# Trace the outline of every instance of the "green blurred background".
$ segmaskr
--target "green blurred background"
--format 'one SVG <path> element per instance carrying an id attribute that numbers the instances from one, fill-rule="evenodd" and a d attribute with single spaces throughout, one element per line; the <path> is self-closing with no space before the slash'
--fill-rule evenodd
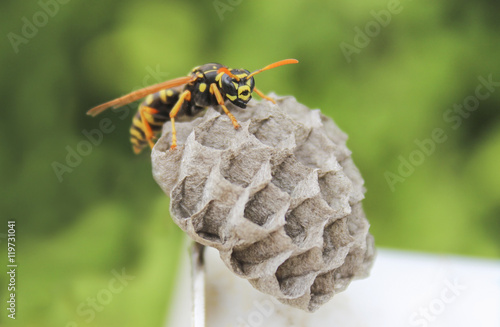
<path id="1" fill-rule="evenodd" d="M 256 69 L 283 58 L 299 58 L 300 64 L 268 71 L 256 77 L 258 87 L 265 92 L 274 91 L 282 95 L 291 94 L 311 108 L 320 108 L 349 135 L 348 145 L 366 181 L 367 194 L 364 206 L 378 247 L 495 258 L 500 258 L 500 89 L 498 85 L 480 89 L 489 98 L 473 102 L 481 78 L 500 81 L 499 3 L 488 0 L 431 2 L 402 0 L 398 6 L 394 0 L 335 1 L 277 0 L 256 2 L 243 0 L 191 1 L 104 1 L 1 1 L 0 90 L 3 107 L 0 125 L 2 208 L 0 231 L 0 256 L 6 259 L 6 220 L 17 220 L 17 320 L 6 319 L 5 272 L 0 279 L 1 313 L 0 324 L 7 326 L 163 326 L 184 241 L 183 233 L 168 218 L 168 199 L 152 179 L 148 151 L 136 157 L 130 148 L 128 131 L 135 106 L 116 112 L 109 111 L 93 119 L 84 114 L 90 107 L 141 87 L 187 74 L 193 66 L 215 61 L 237 68 Z M 98 130 L 103 119 L 115 128 L 89 149 L 84 131 Z M 134 278 L 115 293 L 109 283 L 123 270 Z M 429 143 L 435 129 L 441 129 L 447 140 L 433 145 Z M 87 151 L 80 161 L 66 162 L 68 151 Z M 449 112 L 463 103 L 477 110 Z M 68 170 L 57 176 L 53 167 L 66 164 Z M 428 154 L 419 155 L 419 141 L 427 144 Z M 402 161 L 414 162 L 413 169 L 403 166 Z M 93 308 L 87 298 L 99 299 Z"/>

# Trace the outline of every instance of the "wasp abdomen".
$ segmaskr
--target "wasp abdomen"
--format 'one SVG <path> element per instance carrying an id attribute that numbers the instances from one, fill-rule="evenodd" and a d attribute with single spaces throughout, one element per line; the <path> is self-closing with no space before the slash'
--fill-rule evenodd
<path id="1" fill-rule="evenodd" d="M 169 114 L 179 98 L 180 92 L 175 89 L 166 89 L 150 95 L 139 105 L 139 110 L 134 116 L 130 130 L 131 140 L 134 152 L 137 154 L 141 152 L 143 148 L 147 146 L 153 136 L 157 136 L 161 131 L 163 124 L 169 120 L 170 120 Z M 145 119 L 149 125 L 150 131 L 149 131 L 147 126 L 143 123 L 143 119 Z M 150 132 L 152 137 L 147 137 Z"/>

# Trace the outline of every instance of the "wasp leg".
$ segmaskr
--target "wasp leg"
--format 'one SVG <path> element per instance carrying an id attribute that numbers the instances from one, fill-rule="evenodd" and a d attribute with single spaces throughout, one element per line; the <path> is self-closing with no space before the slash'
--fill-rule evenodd
<path id="1" fill-rule="evenodd" d="M 216 84 L 212 83 L 210 86 L 210 92 L 215 95 L 218 103 L 222 108 L 227 116 L 230 118 L 235 129 L 238 129 L 240 126 L 233 114 L 229 112 L 227 108 L 224 103 L 224 100 Z"/>
<path id="2" fill-rule="evenodd" d="M 256 88 L 255 87 L 253 91 L 255 92 L 262 98 L 272 102 L 272 103 L 276 104 L 275 100 L 267 96 L 259 90 Z"/>
<path id="3" fill-rule="evenodd" d="M 148 142 L 151 149 L 153 148 L 154 144 L 155 143 L 151 140 L 154 138 L 154 134 L 145 115 L 145 113 L 147 113 L 151 115 L 156 114 L 159 112 L 158 110 L 150 107 L 144 106 L 140 106 L 139 111 L 145 134 L 147 142 Z"/>
<path id="4" fill-rule="evenodd" d="M 182 105 L 185 101 L 190 101 L 191 99 L 191 93 L 189 90 L 185 90 L 179 97 L 179 98 L 175 105 L 170 112 L 170 118 L 172 126 L 172 141 L 171 150 L 175 149 L 177 145 L 177 140 L 175 126 L 175 118 Z"/>

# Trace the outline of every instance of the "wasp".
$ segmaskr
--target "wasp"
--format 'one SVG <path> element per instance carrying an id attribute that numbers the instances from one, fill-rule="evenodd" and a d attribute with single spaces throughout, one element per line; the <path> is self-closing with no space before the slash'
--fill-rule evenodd
<path id="1" fill-rule="evenodd" d="M 172 135 L 171 150 L 176 149 L 177 141 L 175 126 L 175 119 L 180 116 L 194 117 L 206 107 L 219 105 L 230 119 L 235 129 L 241 127 L 236 119 L 225 105 L 228 101 L 241 108 L 245 109 L 254 91 L 262 98 L 275 103 L 273 99 L 266 96 L 255 87 L 254 75 L 282 65 L 298 63 L 297 59 L 286 59 L 271 64 L 253 72 L 243 69 L 231 69 L 221 64 L 215 63 L 210 63 L 193 68 L 188 76 L 165 81 L 133 92 L 95 107 L 88 111 L 88 115 L 95 116 L 111 107 L 117 108 L 145 97 L 133 119 L 130 131 L 130 139 L 134 152 L 138 155 L 148 144 L 151 149 L 154 145 L 154 140 L 160 133 L 163 125 L 170 119 L 172 126 Z"/>

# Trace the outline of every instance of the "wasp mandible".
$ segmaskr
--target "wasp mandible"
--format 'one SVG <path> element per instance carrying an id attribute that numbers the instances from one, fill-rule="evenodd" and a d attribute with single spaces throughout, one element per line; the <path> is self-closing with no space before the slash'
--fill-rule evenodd
<path id="1" fill-rule="evenodd" d="M 95 116 L 110 107 L 117 108 L 145 97 L 133 119 L 130 131 L 133 149 L 136 154 L 140 153 L 147 144 L 152 148 L 154 144 L 153 140 L 161 131 L 163 124 L 169 120 L 172 124 L 172 137 L 171 150 L 175 149 L 177 145 L 175 122 L 176 117 L 181 116 L 193 117 L 206 107 L 219 105 L 230 119 L 235 129 L 240 127 L 236 119 L 224 104 L 228 101 L 241 108 L 245 109 L 252 96 L 253 91 L 257 93 L 260 97 L 275 103 L 273 99 L 268 97 L 256 88 L 253 76 L 261 72 L 284 65 L 298 63 L 297 59 L 286 59 L 271 64 L 253 72 L 243 69 L 231 69 L 226 66 L 216 63 L 211 63 L 196 67 L 191 71 L 189 75 L 160 83 L 141 89 L 95 107 L 88 111 L 88 115 Z M 184 84 L 184 88 L 178 88 Z"/>

